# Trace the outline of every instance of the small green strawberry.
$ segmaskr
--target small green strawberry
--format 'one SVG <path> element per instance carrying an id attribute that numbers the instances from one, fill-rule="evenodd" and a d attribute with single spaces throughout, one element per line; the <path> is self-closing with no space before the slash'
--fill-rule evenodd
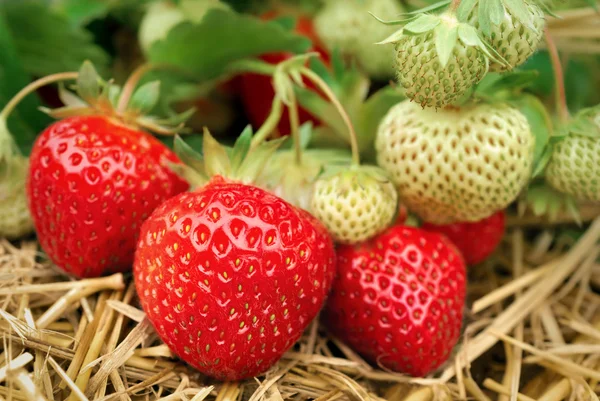
<path id="1" fill-rule="evenodd" d="M 392 222 L 397 210 L 398 196 L 396 190 L 384 171 L 376 166 L 354 166 L 348 167 L 339 167 L 331 169 L 316 181 L 311 204 L 312 213 L 325 225 L 336 242 L 347 244 L 353 244 L 365 241 L 385 230 Z"/>
<path id="2" fill-rule="evenodd" d="M 563 137 L 558 139 L 553 147 L 550 160 L 546 168 L 545 175 L 547 182 L 560 192 L 571 195 L 578 200 L 600 201 L 600 112 L 595 111 L 591 116 L 584 112 L 566 127 Z"/>
<path id="3" fill-rule="evenodd" d="M 488 70 L 489 60 L 493 57 L 485 43 L 481 41 L 475 28 L 467 24 L 459 22 L 453 14 L 432 15 L 424 14 L 417 17 L 398 31 L 380 43 L 394 43 L 396 51 L 396 65 L 398 80 L 404 89 L 406 96 L 424 107 L 442 108 L 458 101 L 477 83 L 484 77 Z"/>
<path id="4" fill-rule="evenodd" d="M 514 2 L 508 2 L 504 0 L 486 0 L 487 3 L 493 3 L 493 6 L 482 11 L 482 2 L 462 2 L 466 6 L 472 6 L 471 10 L 459 8 L 459 12 L 469 12 L 468 22 L 476 28 L 491 47 L 505 59 L 505 64 L 498 63 L 493 61 L 490 64 L 490 70 L 496 72 L 502 72 L 510 70 L 524 63 L 536 50 L 542 38 L 545 24 L 544 12 L 539 6 L 529 1 L 520 2 L 522 6 L 515 8 L 510 7 Z M 520 12 L 525 18 L 517 18 Z"/>
<path id="5" fill-rule="evenodd" d="M 284 150 L 276 153 L 256 181 L 256 185 L 267 190 L 294 205 L 310 212 L 311 208 L 310 204 L 313 192 L 314 183 L 325 165 L 332 164 L 347 163 L 351 158 L 343 151 L 323 149 L 305 149 L 302 154 L 302 161 L 298 164 L 294 150 Z"/>
<path id="6" fill-rule="evenodd" d="M 33 222 L 27 206 L 26 192 L 25 188 L 28 165 L 28 159 L 22 156 L 16 156 L 3 163 L 2 170 L 3 177 L 0 181 L 0 237 L 11 239 L 15 239 L 29 234 L 33 232 Z"/>
<path id="7" fill-rule="evenodd" d="M 398 1 L 394 0 L 329 0 L 316 16 L 314 22 L 317 33 L 329 50 L 340 50 L 342 54 L 351 56 L 357 61 L 359 66 L 371 77 L 377 79 L 386 79 L 394 75 L 393 60 L 393 48 L 389 46 L 379 46 L 374 44 L 394 32 L 394 28 L 380 23 L 369 13 L 385 18 L 391 18 L 399 16 L 403 11 Z"/>
<path id="8" fill-rule="evenodd" d="M 468 104 L 462 107 L 442 110 L 423 109 L 415 103 L 404 101 L 395 106 L 381 122 L 376 139 L 377 158 L 379 165 L 389 173 L 398 190 L 403 203 L 413 212 L 426 221 L 435 224 L 445 224 L 481 220 L 506 207 L 515 199 L 529 180 L 532 168 L 535 139 L 525 116 L 518 110 L 506 104 Z"/>

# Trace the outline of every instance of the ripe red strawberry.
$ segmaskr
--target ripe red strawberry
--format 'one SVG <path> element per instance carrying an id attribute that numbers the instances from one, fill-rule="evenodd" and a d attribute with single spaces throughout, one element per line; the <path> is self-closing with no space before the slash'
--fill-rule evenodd
<path id="1" fill-rule="evenodd" d="M 42 248 L 53 262 L 68 273 L 78 277 L 92 277 L 112 272 L 129 270 L 132 264 L 137 238 L 141 224 L 159 204 L 168 198 L 188 189 L 188 183 L 172 172 L 169 164 L 180 163 L 176 155 L 153 136 L 137 128 L 141 127 L 167 133 L 170 129 L 160 124 L 179 123 L 183 120 L 179 115 L 171 121 L 142 116 L 144 112 L 153 108 L 158 99 L 158 82 L 151 82 L 133 91 L 138 76 L 135 72 L 121 92 L 115 85 L 111 87 L 99 77 L 91 63 L 85 62 L 77 77 L 77 90 L 79 97 L 61 88 L 61 99 L 67 106 L 47 112 L 60 120 L 40 133 L 32 149 L 27 176 L 27 203 Z M 60 74 L 56 79 L 72 79 L 73 74 Z"/>
<path id="2" fill-rule="evenodd" d="M 237 380 L 257 375 L 266 371 L 292 346 L 321 308 L 329 291 L 334 274 L 335 258 L 333 244 L 324 226 L 308 213 L 259 188 L 215 177 L 206 185 L 195 192 L 180 194 L 161 205 L 143 225 L 134 264 L 135 283 L 143 307 L 162 340 L 181 358 L 205 374 L 221 380 Z"/>
<path id="3" fill-rule="evenodd" d="M 415 376 L 423 376 L 433 371 L 447 360 L 460 335 L 465 297 L 466 275 L 464 263 L 456 248 L 442 235 L 411 227 L 395 226 L 364 244 L 356 246 L 339 246 L 338 251 L 338 274 L 326 307 L 323 321 L 332 332 L 372 363 L 380 364 L 390 369 Z"/>
<path id="4" fill-rule="evenodd" d="M 241 101 L 251 124 L 255 127 L 261 126 L 270 113 L 273 100 L 275 93 L 272 82 L 272 77 L 265 75 L 248 73 L 241 76 L 239 82 L 241 94 Z M 301 15 L 297 20 L 295 31 L 299 34 L 311 39 L 314 45 L 312 51 L 318 52 L 322 60 L 328 64 L 329 56 L 327 52 L 321 44 L 315 33 L 312 20 Z M 281 52 L 277 53 L 266 54 L 260 57 L 262 60 L 275 65 L 294 56 L 292 53 Z M 285 110 L 277 126 L 279 135 L 289 135 L 291 131 L 290 127 L 289 112 Z M 299 107 L 299 118 L 300 124 L 311 121 L 317 126 L 320 122 L 304 108 Z M 263 15 L 262 18 L 268 20 L 275 18 L 279 15 L 275 12 L 270 12 Z M 305 80 L 306 87 L 316 91 L 316 87 L 310 82 Z"/>
<path id="5" fill-rule="evenodd" d="M 118 124 L 104 116 L 82 116 L 66 118 L 51 125 L 37 139 L 31 152 L 27 186 L 28 202 L 41 247 L 55 264 L 74 276 L 81 277 L 91 277 L 110 272 L 127 270 L 131 268 L 137 238 L 141 224 L 157 206 L 167 199 L 187 189 L 189 185 L 172 172 L 166 163 L 179 161 L 175 154 L 150 134 Z"/>
<path id="6" fill-rule="evenodd" d="M 489 257 L 497 247 L 501 241 L 505 230 L 505 215 L 504 211 L 499 211 L 491 216 L 476 222 L 466 222 L 443 225 L 437 225 L 429 223 L 423 224 L 422 228 L 428 231 L 437 232 L 445 235 L 455 244 L 462 254 L 467 264 L 472 265 L 480 263 Z"/>

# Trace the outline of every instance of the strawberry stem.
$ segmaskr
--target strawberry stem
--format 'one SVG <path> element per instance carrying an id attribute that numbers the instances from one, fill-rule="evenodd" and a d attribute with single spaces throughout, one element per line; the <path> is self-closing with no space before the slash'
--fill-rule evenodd
<path id="1" fill-rule="evenodd" d="M 227 72 L 236 74 L 243 73 L 254 73 L 264 75 L 273 75 L 275 71 L 276 67 L 275 65 L 268 63 L 264 61 L 249 59 L 245 59 L 231 63 L 227 68 Z"/>
<path id="2" fill-rule="evenodd" d="M 19 91 L 5 106 L 0 113 L 0 120 L 7 121 L 9 115 L 14 109 L 27 95 L 46 85 L 57 82 L 69 80 L 76 80 L 79 75 L 78 72 L 65 72 L 63 73 L 52 74 L 32 82 Z"/>
<path id="3" fill-rule="evenodd" d="M 254 148 L 264 142 L 273 131 L 276 127 L 280 120 L 282 113 L 283 107 L 283 103 L 280 97 L 276 95 L 273 100 L 271 111 L 269 115 L 263 124 L 256 133 L 253 138 L 251 144 L 251 148 Z"/>
<path id="4" fill-rule="evenodd" d="M 563 69 L 557 47 L 547 28 L 544 32 L 547 47 L 549 52 L 554 74 L 556 92 L 555 97 L 557 112 L 561 121 L 566 122 L 570 117 L 567 104 Z"/>
<path id="5" fill-rule="evenodd" d="M 118 102 L 116 110 L 118 115 L 122 115 L 126 110 L 129 102 L 133 93 L 139 82 L 143 76 L 145 74 L 151 70 L 157 68 L 157 66 L 152 64 L 143 64 L 135 69 L 124 84 L 121 95 Z"/>
<path id="6" fill-rule="evenodd" d="M 292 96 L 292 99 L 290 99 L 290 103 L 288 106 L 290 120 L 291 132 L 292 137 L 294 142 L 295 154 L 295 161 L 299 166 L 302 162 L 302 153 L 300 137 L 300 129 L 299 131 L 300 124 L 299 119 L 298 104 L 295 96 Z"/>
<path id="7" fill-rule="evenodd" d="M 451 5 L 450 3 L 449 11 L 451 12 L 455 12 L 458 8 L 460 6 L 461 0 L 452 0 Z"/>
<path id="8" fill-rule="evenodd" d="M 354 165 L 360 165 L 360 156 L 356 132 L 349 116 L 344 108 L 336 96 L 326 82 L 309 68 L 303 67 L 300 71 L 318 87 L 323 92 L 338 111 L 346 126 L 350 137 L 350 142 L 352 154 L 352 160 Z"/>

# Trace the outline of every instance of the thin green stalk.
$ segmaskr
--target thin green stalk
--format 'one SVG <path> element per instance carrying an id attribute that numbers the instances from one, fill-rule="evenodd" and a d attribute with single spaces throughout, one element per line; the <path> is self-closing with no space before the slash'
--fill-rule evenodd
<path id="1" fill-rule="evenodd" d="M 268 117 L 260 128 L 255 134 L 251 144 L 251 148 L 254 148 L 264 142 L 273 131 L 276 127 L 280 120 L 282 113 L 283 107 L 283 103 L 280 97 L 276 95 L 273 100 L 271 111 Z"/>
<path id="2" fill-rule="evenodd" d="M 126 110 L 132 95 L 133 95 L 134 91 L 142 77 L 148 72 L 152 70 L 157 68 L 157 66 L 152 64 L 143 64 L 135 69 L 124 84 L 117 106 L 116 110 L 118 114 L 123 114 Z"/>
<path id="3" fill-rule="evenodd" d="M 349 133 L 353 165 L 360 165 L 360 156 L 356 132 L 349 116 L 344 108 L 336 96 L 326 83 L 318 75 L 308 68 L 304 67 L 300 71 L 317 86 L 327 97 L 338 111 L 344 122 L 347 128 Z"/>
<path id="4" fill-rule="evenodd" d="M 266 62 L 258 60 L 248 59 L 232 62 L 227 68 L 227 72 L 236 74 L 241 73 L 254 73 L 264 75 L 268 75 L 272 76 L 275 72 L 276 66 Z"/>
<path id="5" fill-rule="evenodd" d="M 570 117 L 567 104 L 563 69 L 557 47 L 547 28 L 544 31 L 545 38 L 550 56 L 554 74 L 556 92 L 555 97 L 557 112 L 561 121 L 564 122 L 568 121 Z"/>
<path id="6" fill-rule="evenodd" d="M 298 165 L 302 165 L 302 153 L 300 137 L 300 127 L 298 105 L 296 97 L 293 95 L 288 106 L 290 120 L 291 132 L 292 138 L 294 142 L 295 156 L 295 160 Z"/>

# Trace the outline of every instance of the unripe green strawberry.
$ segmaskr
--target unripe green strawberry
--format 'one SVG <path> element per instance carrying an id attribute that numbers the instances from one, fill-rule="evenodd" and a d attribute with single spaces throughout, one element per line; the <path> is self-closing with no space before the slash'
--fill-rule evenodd
<path id="1" fill-rule="evenodd" d="M 488 70 L 489 59 L 491 55 L 473 27 L 467 24 L 461 23 L 452 15 L 422 15 L 381 43 L 395 43 L 396 53 L 396 65 L 398 80 L 404 89 L 407 97 L 425 107 L 441 108 L 458 101 L 477 83 L 481 80 Z"/>
<path id="2" fill-rule="evenodd" d="M 305 149 L 302 153 L 301 163 L 296 162 L 295 150 L 286 150 L 278 152 L 274 155 L 256 181 L 256 185 L 267 190 L 294 205 L 310 212 L 310 205 L 315 181 L 325 165 L 350 162 L 350 157 L 346 153 L 336 150 L 314 149 Z"/>
<path id="3" fill-rule="evenodd" d="M 419 105 L 406 100 L 392 108 L 379 126 L 376 142 L 378 164 L 387 170 L 398 189 L 403 203 L 412 211 L 424 220 L 436 224 L 445 224 L 480 220 L 509 205 L 518 195 L 529 179 L 533 162 L 534 138 L 526 118 L 520 111 L 505 104 L 482 104 L 442 110 L 422 109 Z"/>
<path id="4" fill-rule="evenodd" d="M 397 209 L 398 196 L 396 190 L 384 171 L 379 168 L 370 166 L 353 166 L 349 168 L 339 168 L 326 173 L 316 181 L 311 204 L 312 213 L 325 225 L 335 241 L 339 243 L 352 244 L 364 241 L 382 232 L 391 224 Z"/>
<path id="5" fill-rule="evenodd" d="M 6 174 L 2 179 L 0 186 L 0 237 L 11 239 L 15 239 L 24 236 L 33 232 L 33 222 L 27 206 L 26 193 L 25 187 L 28 164 L 28 160 L 24 157 L 20 156 L 15 156 L 3 166 L 3 170 L 2 174 Z"/>
<path id="6" fill-rule="evenodd" d="M 544 12 L 539 6 L 531 2 L 523 2 L 529 20 L 525 23 L 516 18 L 508 7 L 503 7 L 504 11 L 499 23 L 481 23 L 479 11 L 479 7 L 475 6 L 469 16 L 469 22 L 477 28 L 487 42 L 507 63 L 503 64 L 491 61 L 490 66 L 490 70 L 496 72 L 501 72 L 510 70 L 524 63 L 536 50 L 543 36 L 543 32 L 545 23 Z"/>
<path id="7" fill-rule="evenodd" d="M 201 21 L 209 10 L 216 8 L 226 10 L 230 9 L 228 5 L 218 0 L 181 0 L 176 3 L 171 1 L 159 1 L 151 4 L 140 25 L 139 38 L 141 47 L 146 53 L 153 43 L 166 37 L 171 28 L 180 23 L 186 21 L 197 23 Z"/>
<path id="8" fill-rule="evenodd" d="M 317 33 L 324 43 L 331 51 L 338 49 L 344 54 L 353 57 L 361 68 L 371 77 L 377 79 L 386 79 L 394 75 L 393 60 L 393 48 L 389 45 L 382 46 L 375 44 L 392 33 L 397 29 L 381 23 L 369 13 L 384 19 L 394 19 L 403 12 L 398 0 L 329 0 L 316 16 L 314 22 Z"/>
<path id="9" fill-rule="evenodd" d="M 561 140 L 555 144 L 545 174 L 546 179 L 556 190 L 570 195 L 579 200 L 600 201 L 600 113 L 595 116 L 593 121 L 595 125 L 588 132 L 570 132 Z"/>

